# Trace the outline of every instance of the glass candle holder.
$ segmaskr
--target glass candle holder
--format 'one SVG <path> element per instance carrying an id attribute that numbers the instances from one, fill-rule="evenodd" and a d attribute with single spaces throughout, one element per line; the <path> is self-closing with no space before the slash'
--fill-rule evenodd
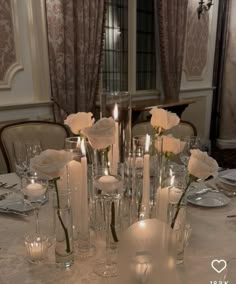
<path id="1" fill-rule="evenodd" d="M 134 220 L 131 220 L 132 223 L 138 220 L 151 218 L 155 216 L 156 207 L 157 203 L 157 194 L 160 183 L 161 165 L 161 157 L 162 137 L 154 137 L 147 135 L 145 136 L 138 136 L 133 138 L 133 147 L 132 151 L 133 155 L 131 158 L 132 170 L 132 209 L 131 218 Z"/>
<path id="2" fill-rule="evenodd" d="M 131 125 L 132 117 L 131 98 L 130 94 L 126 92 L 105 92 L 100 95 L 101 112 L 100 115 L 102 117 L 113 117 L 115 121 L 116 132 L 115 141 L 115 145 L 114 143 L 111 150 L 112 154 L 112 157 L 114 165 L 111 165 L 112 174 L 117 175 L 116 168 L 116 164 L 119 163 L 124 163 L 124 162 L 130 151 L 131 145 Z"/>
<path id="3" fill-rule="evenodd" d="M 49 248 L 49 242 L 47 237 L 43 235 L 31 234 L 33 235 L 27 235 L 25 238 L 25 243 L 28 260 L 33 263 L 39 263 L 43 261 L 47 256 L 48 246 Z"/>
<path id="4" fill-rule="evenodd" d="M 115 215 L 115 202 L 121 199 L 123 194 L 124 189 L 122 177 L 118 176 L 108 175 L 104 175 L 102 176 L 98 176 L 94 177 L 94 181 L 95 197 L 96 199 L 101 200 L 104 207 L 104 215 L 106 216 L 105 220 L 106 226 L 106 258 L 104 262 L 100 262 L 95 266 L 94 271 L 97 274 L 104 277 L 112 277 L 117 275 L 117 267 L 115 262 L 113 262 L 111 255 L 111 234 L 115 243 L 119 241 L 118 240 L 115 223 L 116 222 Z"/>
<path id="5" fill-rule="evenodd" d="M 73 155 L 73 160 L 67 164 L 68 178 L 68 187 L 71 191 L 72 195 L 72 202 L 73 228 L 73 235 L 74 239 L 78 240 L 79 247 L 78 248 L 81 256 L 89 256 L 94 254 L 95 248 L 90 242 L 90 204 L 91 188 L 92 169 L 91 162 L 91 149 L 89 144 L 85 138 L 77 137 L 71 137 L 66 139 L 65 146 L 66 144 L 66 150 L 71 152 Z"/>

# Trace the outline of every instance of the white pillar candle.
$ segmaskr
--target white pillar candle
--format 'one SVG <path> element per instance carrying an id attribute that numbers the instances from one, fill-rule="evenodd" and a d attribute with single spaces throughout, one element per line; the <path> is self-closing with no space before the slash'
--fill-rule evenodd
<path id="1" fill-rule="evenodd" d="M 143 218 L 149 218 L 150 197 L 150 156 L 148 152 L 149 152 L 150 138 L 151 137 L 147 134 L 146 136 L 145 149 L 146 154 L 144 155 L 143 162 L 143 181 L 142 200 L 142 209 L 144 210 L 143 214 L 144 214 Z"/>
<path id="2" fill-rule="evenodd" d="M 68 174 L 68 186 L 71 191 L 71 195 L 72 199 L 71 201 L 72 207 L 72 212 L 74 231 L 76 235 L 78 232 L 79 212 L 80 201 L 79 192 L 81 189 L 81 163 L 77 161 L 73 160 L 67 164 Z"/>
<path id="3" fill-rule="evenodd" d="M 158 197 L 158 218 L 162 221 L 167 223 L 168 221 L 168 213 L 169 195 L 169 187 L 164 187 L 166 188 L 159 188 Z"/>
<path id="4" fill-rule="evenodd" d="M 79 233 L 83 236 L 84 236 L 88 235 L 89 231 L 89 214 L 88 197 L 88 193 L 87 174 L 87 162 L 86 153 L 85 149 L 84 140 L 82 140 L 81 145 L 81 150 L 83 155 L 84 155 L 81 159 L 81 180 L 80 199 L 80 210 L 79 229 Z"/>
<path id="5" fill-rule="evenodd" d="M 113 175 L 117 175 L 117 170 L 120 157 L 119 152 L 119 124 L 117 120 L 118 120 L 118 108 L 117 104 L 115 104 L 113 113 L 113 117 L 115 121 L 115 142 L 112 147 L 112 161 L 111 172 Z"/>

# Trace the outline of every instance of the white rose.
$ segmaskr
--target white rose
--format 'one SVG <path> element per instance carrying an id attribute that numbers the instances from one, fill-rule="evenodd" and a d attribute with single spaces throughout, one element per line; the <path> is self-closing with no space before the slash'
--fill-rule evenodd
<path id="1" fill-rule="evenodd" d="M 89 128 L 86 128 L 82 130 L 82 134 L 86 136 L 89 140 L 91 144 L 94 149 L 104 149 L 111 145 L 115 143 L 115 122 L 113 118 L 102 118 Z"/>
<path id="2" fill-rule="evenodd" d="M 75 134 L 79 134 L 80 131 L 85 128 L 90 127 L 92 126 L 95 120 L 93 117 L 93 115 L 90 111 L 89 113 L 83 112 L 77 112 L 79 113 L 69 115 L 64 122 L 64 124 L 68 125 L 73 133 Z"/>
<path id="3" fill-rule="evenodd" d="M 188 169 L 189 173 L 190 174 L 200 179 L 206 180 L 205 179 L 211 176 L 216 177 L 218 173 L 218 164 L 215 159 L 212 158 L 208 156 L 208 154 L 197 149 L 192 149 L 194 150 L 190 150 L 191 154 L 188 165 Z"/>
<path id="4" fill-rule="evenodd" d="M 162 135 L 163 141 L 163 152 L 166 153 L 172 153 L 176 155 L 183 151 L 184 147 L 185 147 L 186 142 L 184 142 L 179 139 L 175 138 L 171 135 Z"/>
<path id="5" fill-rule="evenodd" d="M 57 178 L 63 175 L 65 169 L 65 165 L 70 161 L 72 160 L 72 154 L 69 152 L 62 150 L 55 150 L 49 149 L 42 152 L 31 159 L 30 160 L 30 168 L 34 170 L 41 176 L 48 179 L 52 179 Z"/>
<path id="6" fill-rule="evenodd" d="M 152 115 L 150 123 L 156 129 L 169 129 L 179 124 L 180 120 L 180 119 L 176 114 L 165 110 L 160 108 L 155 107 L 153 108 L 152 108 L 150 112 Z"/>

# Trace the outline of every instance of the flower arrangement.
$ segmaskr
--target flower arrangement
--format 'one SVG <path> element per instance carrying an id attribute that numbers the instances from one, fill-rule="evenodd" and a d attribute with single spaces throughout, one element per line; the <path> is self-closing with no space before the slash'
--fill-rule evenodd
<path id="1" fill-rule="evenodd" d="M 71 252 L 71 250 L 68 232 L 67 228 L 66 228 L 60 215 L 60 207 L 59 192 L 57 184 L 57 182 L 63 174 L 64 173 L 66 164 L 72 160 L 72 154 L 69 152 L 62 150 L 55 150 L 49 149 L 42 152 L 38 155 L 37 155 L 30 160 L 30 168 L 37 172 L 39 175 L 45 178 L 53 181 L 55 186 L 57 201 L 57 215 L 61 224 L 62 227 L 65 234 L 66 244 L 66 251 L 67 253 Z"/>
<path id="2" fill-rule="evenodd" d="M 90 127 L 94 124 L 95 120 L 93 117 L 93 115 L 90 111 L 89 113 L 83 112 L 79 112 L 75 114 L 74 113 L 67 116 L 68 117 L 64 120 L 64 124 L 68 125 L 72 132 L 73 133 L 77 135 L 79 135 L 81 131 L 82 130 L 86 128 Z"/>
<path id="3" fill-rule="evenodd" d="M 115 123 L 114 119 L 110 117 L 111 118 L 102 118 L 95 123 L 95 124 L 90 127 L 83 129 L 81 133 L 86 137 L 87 137 L 93 149 L 98 150 L 105 149 L 110 146 L 110 145 L 115 143 Z"/>
<path id="4" fill-rule="evenodd" d="M 218 164 L 215 159 L 212 158 L 208 156 L 208 154 L 197 149 L 193 149 L 195 150 L 190 150 L 191 154 L 188 164 L 188 168 L 189 180 L 177 204 L 177 208 L 175 214 L 171 223 L 171 228 L 174 228 L 175 223 L 180 210 L 182 200 L 183 200 L 187 192 L 189 185 L 194 181 L 198 179 L 200 179 L 204 180 L 211 176 L 216 177 L 218 174 Z"/>
<path id="5" fill-rule="evenodd" d="M 150 122 L 153 127 L 159 135 L 165 130 L 170 129 L 175 126 L 179 124 L 180 120 L 180 119 L 176 114 L 165 110 L 161 108 L 153 107 L 150 112 L 152 116 Z"/>

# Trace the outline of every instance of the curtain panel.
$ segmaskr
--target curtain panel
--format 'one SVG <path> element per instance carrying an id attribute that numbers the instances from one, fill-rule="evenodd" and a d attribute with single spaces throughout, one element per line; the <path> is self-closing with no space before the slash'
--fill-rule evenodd
<path id="1" fill-rule="evenodd" d="M 50 74 L 52 94 L 52 99 L 54 103 L 54 113 L 57 121 L 62 121 L 66 115 L 80 111 L 88 112 L 93 110 L 95 102 L 95 97 L 97 93 L 99 84 L 99 76 L 101 60 L 103 35 L 105 12 L 105 5 L 104 0 L 46 0 L 47 28 L 48 34 Z"/>
<path id="2" fill-rule="evenodd" d="M 156 45 L 158 57 L 157 64 L 161 65 L 156 67 L 160 69 L 161 77 L 161 88 L 165 99 L 178 99 L 179 95 L 181 80 L 182 69 L 182 65 L 184 54 L 184 46 L 185 42 L 186 26 L 187 10 L 188 0 L 154 0 L 155 29 Z"/>

